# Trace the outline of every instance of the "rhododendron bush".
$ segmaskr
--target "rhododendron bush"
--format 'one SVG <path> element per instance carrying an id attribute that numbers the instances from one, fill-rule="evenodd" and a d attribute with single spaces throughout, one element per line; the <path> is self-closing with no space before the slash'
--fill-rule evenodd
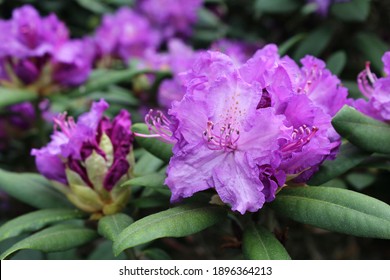
<path id="1" fill-rule="evenodd" d="M 263 1 L 198 0 L 64 1 L 2 1 L 0 25 L 0 250 L 2 259 L 354 259 L 387 259 L 390 234 L 389 182 L 390 178 L 390 42 L 385 28 L 390 12 L 390 5 L 386 1 L 354 0 L 347 1 L 293 0 Z"/>

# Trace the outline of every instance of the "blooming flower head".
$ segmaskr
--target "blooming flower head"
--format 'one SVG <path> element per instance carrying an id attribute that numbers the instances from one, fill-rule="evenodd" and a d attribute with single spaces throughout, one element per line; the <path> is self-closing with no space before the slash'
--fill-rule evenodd
<path id="1" fill-rule="evenodd" d="M 361 98 L 351 102 L 351 105 L 355 107 L 356 109 L 369 116 L 378 120 L 387 122 L 390 121 L 390 79 L 388 76 L 379 78 L 371 71 L 369 62 L 366 62 L 366 68 L 358 75 L 358 82 L 359 88 L 361 92 L 368 100 Z M 390 52 L 387 52 L 383 55 L 382 60 L 384 64 L 384 72 L 389 76 L 390 70 Z"/>
<path id="2" fill-rule="evenodd" d="M 165 183 L 172 191 L 172 202 L 191 196 L 196 192 L 208 189 L 215 189 L 222 201 L 241 213 L 259 210 L 265 202 L 274 200 L 278 188 L 282 187 L 288 178 L 300 182 L 306 182 L 324 160 L 333 158 L 340 144 L 340 137 L 331 126 L 331 115 L 339 103 L 331 101 L 320 95 L 331 95 L 339 93 L 341 99 L 345 98 L 343 91 L 338 92 L 338 83 L 319 61 L 309 62 L 301 68 L 292 62 L 288 57 L 280 58 L 275 45 L 268 45 L 259 51 L 243 65 L 237 65 L 227 56 L 221 53 L 210 51 L 199 56 L 191 69 L 186 74 L 186 92 L 182 100 L 173 104 L 166 117 L 160 113 L 147 115 L 146 120 L 153 134 L 174 143 L 172 157 L 167 171 L 168 175 Z M 320 72 L 311 72 L 312 67 Z M 306 84 L 305 90 L 300 88 Z"/>
<path id="3" fill-rule="evenodd" d="M 64 23 L 59 20 L 54 13 L 42 18 L 35 9 L 31 5 L 26 5 L 14 10 L 11 20 L 0 20 L 0 40 L 8 43 L 0 45 L 0 83 L 4 85 L 10 84 L 14 87 L 17 86 L 21 87 L 28 86 L 42 93 L 46 93 L 56 86 L 63 86 L 78 85 L 85 81 L 90 71 L 90 66 L 80 67 L 80 64 L 88 65 L 92 62 L 88 55 L 82 56 L 79 49 L 78 53 L 70 51 L 78 42 L 69 39 L 69 33 Z M 67 76 L 75 75 L 71 72 L 76 68 L 84 71 L 79 71 L 77 81 L 74 79 L 70 84 Z M 64 63 L 68 65 L 59 67 L 58 63 Z M 89 48 L 82 49 L 88 53 Z M 56 73 L 57 69 L 60 73 Z"/>
<path id="4" fill-rule="evenodd" d="M 159 29 L 165 39 L 171 38 L 175 36 L 189 36 L 192 32 L 192 25 L 196 22 L 198 11 L 202 5 L 203 0 L 189 0 L 185 1 L 165 0 L 138 0 L 137 5 L 139 10 L 148 17 L 151 22 L 153 22 L 157 29 Z"/>
<path id="5" fill-rule="evenodd" d="M 48 145 L 40 149 L 33 149 L 32 153 L 36 158 L 36 164 L 39 172 L 47 178 L 56 182 L 71 202 L 84 211 L 97 214 L 110 214 L 120 211 L 125 205 L 130 194 L 129 189 L 117 187 L 131 175 L 132 165 L 132 146 L 133 136 L 130 130 L 131 122 L 129 113 L 123 110 L 111 121 L 102 114 L 109 106 L 103 99 L 98 102 L 94 102 L 90 111 L 81 115 L 76 123 L 71 117 L 66 118 L 66 113 L 54 119 L 55 127 L 59 129 L 54 131 L 51 141 Z"/>
<path id="6" fill-rule="evenodd" d="M 232 58 L 233 61 L 238 65 L 245 63 L 256 51 L 259 47 L 259 45 L 257 44 L 243 43 L 245 42 L 239 41 L 226 39 L 222 39 L 215 42 L 211 45 L 211 50 L 222 52 Z"/>
<path id="7" fill-rule="evenodd" d="M 94 37 L 97 49 L 97 55 L 100 57 L 110 56 L 117 57 L 125 61 L 126 61 L 130 58 L 141 58 L 147 50 L 157 48 L 160 42 L 160 37 L 157 31 L 153 29 L 148 20 L 143 16 L 126 7 L 123 7 L 114 14 L 104 16 L 100 27 L 98 28 Z"/>

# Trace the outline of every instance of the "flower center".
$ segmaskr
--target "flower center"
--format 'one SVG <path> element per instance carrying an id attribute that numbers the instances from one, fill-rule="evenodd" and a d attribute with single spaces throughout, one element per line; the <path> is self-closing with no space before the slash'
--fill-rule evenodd
<path id="1" fill-rule="evenodd" d="M 366 66 L 364 70 L 358 74 L 358 85 L 361 92 L 368 98 L 370 98 L 374 90 L 373 86 L 377 80 L 377 78 L 375 74 L 371 72 L 370 66 L 370 62 L 366 62 Z"/>
<path id="2" fill-rule="evenodd" d="M 304 125 L 297 128 L 299 129 L 294 129 L 291 136 L 291 140 L 284 145 L 280 150 L 282 153 L 283 157 L 287 157 L 292 154 L 291 153 L 299 151 L 307 144 L 308 144 L 318 130 L 318 128 L 314 126 L 313 125 L 310 129 L 308 126 Z"/>
<path id="3" fill-rule="evenodd" d="M 209 120 L 207 123 L 207 127 L 203 134 L 203 138 L 207 143 L 207 147 L 212 150 L 225 150 L 223 151 L 236 150 L 237 148 L 237 143 L 240 137 L 240 131 L 232 126 L 229 122 L 228 124 L 223 124 L 219 129 L 215 129 L 215 126 L 213 122 Z"/>
<path id="4" fill-rule="evenodd" d="M 322 75 L 322 70 L 320 69 L 319 68 L 317 64 L 314 64 L 310 69 L 310 70 L 305 69 L 305 79 L 301 85 L 297 90 L 298 93 L 308 94 L 312 89 L 314 84 L 318 81 L 319 81 Z"/>

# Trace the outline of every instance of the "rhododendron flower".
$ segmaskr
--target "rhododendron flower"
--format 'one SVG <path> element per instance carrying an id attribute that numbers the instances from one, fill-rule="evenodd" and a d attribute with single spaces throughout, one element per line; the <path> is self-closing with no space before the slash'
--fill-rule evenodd
<path id="1" fill-rule="evenodd" d="M 390 77 L 386 76 L 386 77 L 377 78 L 375 74 L 371 72 L 370 63 L 366 63 L 366 68 L 359 74 L 358 79 L 358 83 L 361 93 L 369 100 L 361 99 L 357 99 L 350 104 L 363 113 L 373 118 L 377 119 L 381 121 L 390 121 Z M 384 72 L 389 76 L 390 70 L 390 52 L 387 52 L 383 55 L 382 60 L 384 64 Z"/>
<path id="2" fill-rule="evenodd" d="M 54 119 L 55 127 L 60 129 L 54 131 L 51 142 L 46 146 L 40 149 L 33 149 L 32 153 L 36 158 L 36 164 L 40 173 L 49 179 L 58 182 L 59 189 L 65 193 L 72 203 L 86 212 L 110 214 L 122 210 L 130 194 L 129 189 L 117 187 L 131 175 L 132 165 L 132 146 L 133 136 L 130 130 L 131 122 L 129 113 L 123 109 L 112 121 L 102 115 L 109 105 L 104 100 L 100 101 L 93 103 L 91 111 L 81 115 L 76 123 L 71 117 L 66 119 L 66 113 Z"/>
<path id="3" fill-rule="evenodd" d="M 196 22 L 198 15 L 198 11 L 202 5 L 203 0 L 189 0 L 185 1 L 167 0 L 138 0 L 137 5 L 138 9 L 149 18 L 149 19 L 162 34 L 167 39 L 176 36 L 189 36 L 192 32 L 192 25 Z"/>
<path id="4" fill-rule="evenodd" d="M 127 62 L 128 58 L 138 58 L 143 57 L 146 51 L 150 49 L 156 49 L 160 42 L 160 37 L 157 31 L 153 29 L 148 20 L 148 19 L 128 8 L 123 7 L 114 14 L 104 16 L 101 25 L 97 30 L 94 38 L 97 50 L 97 55 L 99 58 L 107 56 L 111 56 L 119 58 Z"/>

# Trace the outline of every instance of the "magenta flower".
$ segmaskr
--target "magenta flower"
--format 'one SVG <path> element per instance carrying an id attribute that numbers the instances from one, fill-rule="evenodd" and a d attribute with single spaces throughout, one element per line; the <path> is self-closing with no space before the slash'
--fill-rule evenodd
<path id="1" fill-rule="evenodd" d="M 351 101 L 351 105 L 364 114 L 381 121 L 390 121 L 390 78 L 386 76 L 386 77 L 377 78 L 375 74 L 371 72 L 370 65 L 368 62 L 365 69 L 359 74 L 358 79 L 358 84 L 361 92 L 368 100 L 362 98 L 357 100 Z M 390 52 L 387 52 L 383 55 L 382 60 L 384 64 L 384 72 L 388 75 L 390 72 Z"/>
<path id="2" fill-rule="evenodd" d="M 157 31 L 152 28 L 149 22 L 146 18 L 130 9 L 125 7 L 123 7 L 114 14 L 112 15 L 105 15 L 100 27 L 97 30 L 94 39 L 96 44 L 98 57 L 112 56 L 120 58 L 127 62 L 128 59 L 133 57 L 138 58 L 143 57 L 146 51 L 150 49 L 156 49 L 160 42 L 160 37 Z"/>
<path id="3" fill-rule="evenodd" d="M 167 39 L 177 36 L 189 36 L 192 32 L 192 25 L 196 22 L 198 11 L 201 7 L 203 3 L 203 0 L 190 0 L 186 1 L 164 0 L 137 0 L 137 7 L 155 26 L 162 33 L 164 38 Z"/>
<path id="4" fill-rule="evenodd" d="M 97 212 L 102 211 L 107 215 L 113 208 L 118 209 L 123 207 L 123 199 L 129 196 L 129 190 L 115 188 L 131 175 L 132 163 L 131 155 L 132 149 L 133 135 L 131 131 L 131 122 L 129 113 L 123 109 L 112 121 L 102 115 L 109 105 L 103 100 L 93 103 L 91 111 L 81 115 L 76 123 L 70 116 L 67 120 L 65 113 L 54 119 L 55 127 L 61 130 L 55 130 L 48 145 L 40 149 L 33 149 L 31 154 L 35 156 L 37 168 L 42 175 L 61 184 L 60 188 L 76 206 L 88 212 Z M 83 188 L 87 197 L 84 197 L 80 188 Z"/>

